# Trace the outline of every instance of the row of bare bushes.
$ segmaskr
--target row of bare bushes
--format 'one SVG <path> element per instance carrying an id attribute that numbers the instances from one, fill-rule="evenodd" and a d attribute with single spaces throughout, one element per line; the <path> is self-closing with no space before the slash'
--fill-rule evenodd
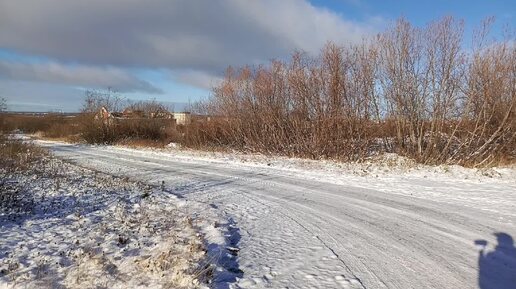
<path id="1" fill-rule="evenodd" d="M 175 123 L 173 120 L 164 118 L 153 118 L 151 115 L 171 110 L 170 108 L 154 100 L 147 101 L 129 102 L 116 92 L 111 90 L 105 91 L 87 91 L 86 96 L 81 115 L 84 119 L 81 123 L 81 138 L 88 143 L 97 144 L 113 144 L 115 143 L 158 146 L 162 146 L 174 140 L 177 134 L 175 130 Z M 115 118 L 108 120 L 96 120 L 95 115 L 103 107 L 112 112 L 118 112 L 126 110 L 131 111 L 133 118 Z"/>
<path id="2" fill-rule="evenodd" d="M 143 101 L 124 104 L 125 100 L 113 91 L 108 90 L 104 92 L 94 91 L 87 91 L 83 111 L 77 114 L 64 115 L 60 114 L 0 114 L 0 130 L 8 133 L 18 130 L 26 134 L 36 134 L 43 138 L 56 139 L 94 144 L 111 144 L 118 143 L 148 146 L 162 146 L 176 139 L 178 134 L 175 129 L 175 123 L 170 119 L 144 117 L 155 111 L 166 111 L 167 108 L 155 101 Z M 112 111 L 119 111 L 125 109 L 129 109 L 143 115 L 133 118 L 111 118 L 108 122 L 94 118 L 102 106 Z"/>
<path id="3" fill-rule="evenodd" d="M 18 115 L 12 114 L 3 116 L 3 123 L 1 127 L 4 132 L 10 132 L 18 130 L 26 134 L 35 134 L 41 137 L 49 139 L 55 139 L 78 142 L 83 141 L 90 144 L 139 143 L 145 145 L 162 146 L 176 139 L 177 132 L 175 131 L 173 121 L 166 119 L 148 119 L 144 118 L 130 119 L 112 119 L 108 124 L 94 119 L 94 114 L 88 113 L 81 113 L 71 116 L 49 115 Z"/>
<path id="4" fill-rule="evenodd" d="M 18 130 L 28 134 L 40 134 L 44 137 L 51 138 L 69 138 L 73 136 L 77 136 L 80 132 L 81 129 L 80 124 L 83 119 L 78 115 L 70 115 L 52 114 L 40 115 L 36 114 L 32 115 L 28 114 L 3 114 L 0 118 L 0 129 L 4 132 L 10 132 Z"/>
<path id="5" fill-rule="evenodd" d="M 394 152 L 411 157 L 423 163 L 455 163 L 472 166 L 483 166 L 515 161 L 516 157 L 516 49 L 514 37 L 510 36 L 498 41 L 489 41 L 489 20 L 474 34 L 472 49 L 464 50 L 463 23 L 447 16 L 422 28 L 415 27 L 403 19 L 384 32 L 359 44 L 340 46 L 329 42 L 316 58 L 303 53 L 294 53 L 289 61 L 273 61 L 268 65 L 253 67 L 248 66 L 238 69 L 228 68 L 223 82 L 213 90 L 213 97 L 200 107 L 200 112 L 215 116 L 211 122 L 195 123 L 188 128 L 183 143 L 194 147 L 217 146 L 269 153 L 315 158 L 335 158 L 343 160 L 357 160 L 379 152 Z"/>
<path id="6" fill-rule="evenodd" d="M 90 119 L 82 124 L 81 138 L 88 143 L 95 144 L 112 144 L 116 143 L 133 144 L 140 143 L 146 145 L 150 145 L 161 146 L 166 144 L 171 141 L 176 133 L 174 124 L 171 120 L 165 119 L 129 119 L 113 120 L 108 123 L 104 123 Z"/>

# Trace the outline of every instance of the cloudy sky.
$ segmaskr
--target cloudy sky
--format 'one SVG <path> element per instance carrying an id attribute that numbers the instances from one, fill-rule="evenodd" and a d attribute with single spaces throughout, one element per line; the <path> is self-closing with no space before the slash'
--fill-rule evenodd
<path id="1" fill-rule="evenodd" d="M 312 0 L 95 0 L 81 1 L 59 0 L 0 0 L 0 96 L 5 97 L 11 110 L 34 111 L 65 110 L 74 112 L 81 106 L 84 90 L 114 88 L 130 99 L 153 99 L 173 103 L 192 102 L 208 96 L 210 88 L 217 83 L 228 65 L 259 64 L 274 58 L 285 58 L 295 49 L 315 54 L 329 40 L 339 43 L 353 42 L 382 30 L 398 17 L 404 16 L 417 25 L 422 25 L 441 16 L 453 15 L 466 21 L 466 32 L 487 16 L 495 16 L 499 23 L 514 23 L 515 1 L 435 0 Z"/>

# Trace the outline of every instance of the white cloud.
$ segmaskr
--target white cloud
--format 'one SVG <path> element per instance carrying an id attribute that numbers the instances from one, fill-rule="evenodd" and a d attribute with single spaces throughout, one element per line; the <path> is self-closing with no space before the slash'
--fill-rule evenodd
<path id="1" fill-rule="evenodd" d="M 66 111 L 77 111 L 81 108 L 84 98 L 84 91 L 64 85 L 46 83 L 44 82 L 16 81 L 0 78 L 0 96 L 6 97 L 8 110 L 21 111 L 45 111 L 62 109 Z"/>
<path id="2" fill-rule="evenodd" d="M 53 83 L 89 87 L 115 87 L 121 91 L 160 92 L 153 85 L 136 77 L 129 72 L 129 68 L 154 69 L 170 72 L 173 80 L 204 89 L 209 89 L 218 83 L 227 65 L 238 66 L 248 64 L 261 64 L 275 58 L 280 59 L 287 57 L 296 49 L 316 54 L 326 42 L 333 41 L 342 44 L 359 41 L 363 37 L 374 32 L 383 24 L 381 19 L 372 18 L 363 22 L 351 21 L 332 11 L 314 6 L 307 0 L 96 0 L 80 1 L 58 0 L 24 0 L 20 1 L 0 0 L 0 48 L 7 49 L 21 55 L 40 56 L 53 61 L 47 63 L 27 64 L 0 60 L 0 78 Z M 347 0 L 353 5 L 358 5 L 360 0 Z"/>
<path id="3" fill-rule="evenodd" d="M 263 0 L 259 1 L 237 0 L 146 0 L 99 0 L 79 1 L 57 0 L 30 0 L 20 1 L 0 0 L 0 46 L 23 53 L 47 56 L 62 61 L 71 61 L 95 65 L 102 65 L 195 70 L 218 74 L 222 73 L 226 65 L 236 65 L 262 63 L 272 58 L 281 58 L 287 56 L 295 49 L 316 52 L 329 40 L 343 43 L 356 41 L 375 29 L 375 21 L 364 23 L 347 21 L 334 12 L 321 8 L 315 7 L 305 0 Z"/>
<path id="4" fill-rule="evenodd" d="M 150 93 L 159 93 L 162 91 L 145 81 L 141 80 L 121 69 L 110 67 L 98 67 L 77 65 L 71 66 L 66 66 L 55 62 L 39 63 L 18 63 L 0 60 L 0 78 L 4 78 L 14 80 L 19 80 L 41 82 L 82 86 L 100 88 L 105 88 L 110 87 L 118 90 L 122 92 L 127 92 L 138 91 Z"/>
<path id="5" fill-rule="evenodd" d="M 189 70 L 190 71 L 172 72 L 172 79 L 192 86 L 208 90 L 210 90 L 215 87 L 222 82 L 222 77 L 212 75 L 201 71 L 197 71 Z"/>

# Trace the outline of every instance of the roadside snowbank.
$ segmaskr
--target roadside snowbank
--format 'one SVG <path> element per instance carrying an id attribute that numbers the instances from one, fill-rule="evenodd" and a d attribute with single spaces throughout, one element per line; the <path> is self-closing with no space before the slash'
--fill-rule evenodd
<path id="1" fill-rule="evenodd" d="M 448 165 L 432 166 L 419 164 L 412 160 L 395 154 L 386 154 L 368 159 L 363 162 L 345 163 L 329 160 L 316 160 L 236 153 L 211 152 L 177 149 L 159 149 L 153 148 L 135 149 L 124 147 L 109 146 L 97 148 L 111 153 L 122 152 L 142 157 L 160 159 L 177 159 L 185 162 L 222 164 L 237 168 L 261 169 L 265 172 L 290 177 L 301 177 L 305 179 L 380 191 L 387 193 L 409 196 L 427 200 L 438 200 L 448 203 L 461 202 L 464 206 L 479 208 L 486 211 L 505 213 L 509 215 L 516 216 L 513 205 L 516 201 L 516 195 L 512 192 L 516 191 L 516 166 L 485 168 L 467 168 L 456 165 Z"/>
<path id="2" fill-rule="evenodd" d="M 172 156 L 185 159 L 199 159 L 243 164 L 261 167 L 265 166 L 285 170 L 307 170 L 324 173 L 331 173 L 375 177 L 400 176 L 443 176 L 473 180 L 483 181 L 495 179 L 512 181 L 516 183 L 516 165 L 502 167 L 482 168 L 467 168 L 457 165 L 445 165 L 433 166 L 420 164 L 411 159 L 392 153 L 388 153 L 368 158 L 362 162 L 342 162 L 331 160 L 315 160 L 257 154 L 250 154 L 235 152 L 203 151 L 179 148 L 178 146 L 171 146 L 162 149 L 156 148 L 140 148 L 136 149 L 123 146 L 109 146 L 105 149 L 120 150 L 162 156 Z"/>
<path id="3" fill-rule="evenodd" d="M 300 177 L 304 179 L 379 191 L 393 194 L 409 196 L 427 200 L 438 200 L 449 203 L 461 202 L 464 206 L 477 208 L 487 211 L 505 213 L 516 217 L 516 213 L 512 204 L 516 202 L 516 197 L 513 193 L 516 189 L 516 166 L 488 168 L 483 169 L 469 168 L 453 165 L 428 166 L 419 164 L 409 159 L 393 154 L 387 154 L 368 159 L 359 163 L 345 163 L 329 160 L 312 160 L 251 154 L 197 151 L 182 149 L 131 148 L 118 146 L 95 146 L 79 144 L 69 144 L 61 142 L 36 140 L 36 143 L 43 146 L 52 146 L 56 144 L 71 148 L 78 147 L 92 148 L 111 154 L 121 153 L 147 159 L 150 161 L 173 160 L 195 164 L 207 164 L 222 165 L 240 169 L 258 170 L 277 175 L 292 177 Z"/>

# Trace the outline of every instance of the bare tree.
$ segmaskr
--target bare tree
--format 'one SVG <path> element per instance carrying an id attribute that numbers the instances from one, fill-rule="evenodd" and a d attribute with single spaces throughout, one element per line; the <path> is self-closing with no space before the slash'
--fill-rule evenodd
<path id="1" fill-rule="evenodd" d="M 109 111 L 119 111 L 122 109 L 123 105 L 126 100 L 116 91 L 110 88 L 104 91 L 98 90 L 87 90 L 85 93 L 85 99 L 83 105 L 82 112 L 89 113 L 95 113 L 99 111 L 101 107 L 105 107 Z"/>
<path id="2" fill-rule="evenodd" d="M 4 97 L 0 97 L 0 112 L 3 112 L 7 110 L 7 101 Z"/>
<path id="3" fill-rule="evenodd" d="M 154 99 L 147 101 L 128 102 L 130 103 L 124 108 L 135 112 L 139 112 L 143 115 L 149 117 L 158 117 L 165 114 L 169 112 L 169 108 L 165 105 L 164 104 L 159 102 Z"/>
<path id="4" fill-rule="evenodd" d="M 463 23 L 451 17 L 445 17 L 424 27 L 416 27 L 402 18 L 384 32 L 359 44 L 340 46 L 330 42 L 315 57 L 299 52 L 294 53 L 289 61 L 275 61 L 256 67 L 228 68 L 223 82 L 213 89 L 213 97 L 202 105 L 205 112 L 218 117 L 218 121 L 207 124 L 190 131 L 189 139 L 197 145 L 215 145 L 262 152 L 318 158 L 337 158 L 355 161 L 374 153 L 387 151 L 409 156 L 424 163 L 456 163 L 468 165 L 488 165 L 497 161 L 516 159 L 516 47 L 513 35 L 501 41 L 487 41 L 488 23 L 483 26 L 481 37 L 476 37 L 473 51 L 463 51 Z"/>

